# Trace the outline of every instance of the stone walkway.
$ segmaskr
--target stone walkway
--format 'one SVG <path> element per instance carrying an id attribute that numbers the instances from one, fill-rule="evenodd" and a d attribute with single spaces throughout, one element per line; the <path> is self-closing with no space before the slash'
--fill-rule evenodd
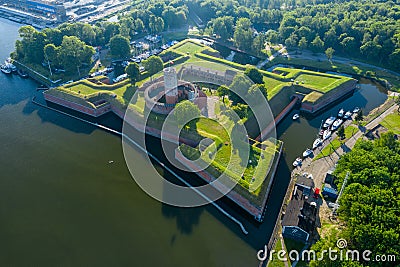
<path id="1" fill-rule="evenodd" d="M 207 98 L 207 117 L 210 118 L 216 118 L 215 110 L 215 106 L 218 101 L 219 101 L 219 97 L 215 96 L 210 96 L 208 97 Z"/>

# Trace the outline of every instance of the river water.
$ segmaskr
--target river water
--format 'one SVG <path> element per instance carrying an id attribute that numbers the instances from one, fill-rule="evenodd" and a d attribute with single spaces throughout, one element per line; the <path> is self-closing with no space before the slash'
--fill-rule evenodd
<path id="1" fill-rule="evenodd" d="M 37 84 L 30 79 L 25 80 L 15 75 L 9 76 L 0 74 L 0 266 L 59 266 L 231 266 L 257 266 L 256 253 L 268 240 L 275 222 L 290 177 L 291 163 L 314 139 L 322 119 L 337 112 L 340 107 L 351 109 L 356 105 L 363 108 L 365 112 L 383 103 L 387 96 L 374 85 L 367 81 L 362 81 L 361 89 L 348 99 L 310 120 L 303 118 L 294 123 L 289 115 L 277 128 L 279 138 L 285 142 L 284 153 L 279 165 L 264 223 L 258 224 L 237 208 L 224 201 L 218 202 L 244 224 L 250 235 L 245 236 L 237 225 L 221 214 L 212 206 L 188 209 L 171 207 L 160 203 L 145 194 L 131 178 L 124 161 L 120 138 L 64 115 L 36 106 L 30 101 L 33 96 L 39 94 L 36 90 Z M 0 60 L 5 59 L 13 49 L 19 25 L 0 19 Z M 148 166 L 139 151 L 135 159 L 145 175 Z M 103 123 L 119 125 L 120 121 L 114 116 L 108 115 L 101 119 Z"/>

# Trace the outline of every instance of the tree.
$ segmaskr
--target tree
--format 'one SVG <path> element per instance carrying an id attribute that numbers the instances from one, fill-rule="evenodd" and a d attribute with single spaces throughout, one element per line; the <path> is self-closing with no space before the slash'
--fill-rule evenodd
<path id="1" fill-rule="evenodd" d="M 56 65 L 58 65 L 58 57 L 59 49 L 53 44 L 47 44 L 44 48 L 44 53 L 46 61 L 49 61 Z"/>
<path id="2" fill-rule="evenodd" d="M 233 17 L 227 16 L 223 16 L 225 17 L 219 17 L 213 20 L 212 23 L 212 32 L 215 34 L 219 35 L 222 39 L 226 40 L 232 37 L 233 30 L 234 28 Z"/>
<path id="3" fill-rule="evenodd" d="M 150 75 L 152 75 L 162 70 L 163 68 L 163 63 L 162 59 L 158 56 L 152 56 L 147 59 L 141 62 Z"/>
<path id="4" fill-rule="evenodd" d="M 303 50 L 307 48 L 308 44 L 307 39 L 304 37 L 303 36 L 300 40 L 298 45 L 301 50 Z"/>
<path id="5" fill-rule="evenodd" d="M 265 84 L 254 84 L 249 88 L 248 93 L 249 97 L 255 100 L 258 104 L 261 99 L 260 100 L 260 96 L 259 92 L 263 95 L 266 100 L 268 100 L 268 96 L 267 89 L 265 86 Z"/>
<path id="6" fill-rule="evenodd" d="M 360 121 L 363 120 L 363 113 L 361 109 L 360 109 L 355 118 L 356 121 Z"/>
<path id="7" fill-rule="evenodd" d="M 37 31 L 36 29 L 31 26 L 22 26 L 19 30 L 19 35 L 22 39 L 18 42 L 19 49 L 16 51 L 19 53 L 18 58 L 23 58 L 31 63 L 35 63 L 39 64 L 43 62 L 44 56 L 44 47 L 46 43 L 46 35 L 42 32 Z"/>
<path id="8" fill-rule="evenodd" d="M 263 51 L 265 48 L 266 37 L 265 34 L 258 34 L 253 40 L 252 47 L 252 51 L 258 55 L 258 56 L 262 56 L 263 55 Z"/>
<path id="9" fill-rule="evenodd" d="M 400 114 L 400 94 L 399 97 L 398 95 L 396 99 L 395 97 L 395 102 L 398 106 L 397 112 Z"/>
<path id="10" fill-rule="evenodd" d="M 313 40 L 311 44 L 312 46 L 312 50 L 315 52 L 319 52 L 323 50 L 324 44 L 324 43 L 318 35 L 317 35 L 314 40 Z"/>
<path id="11" fill-rule="evenodd" d="M 340 138 L 340 139 L 344 139 L 345 137 L 345 130 L 343 125 L 341 125 L 338 130 L 337 133 Z"/>
<path id="12" fill-rule="evenodd" d="M 244 73 L 247 76 L 255 83 L 258 84 L 262 84 L 263 82 L 263 76 L 261 72 L 255 67 L 253 66 L 249 66 L 251 67 L 247 67 Z"/>
<path id="13" fill-rule="evenodd" d="M 119 59 L 125 59 L 129 57 L 130 55 L 130 46 L 129 39 L 121 35 L 117 35 L 113 37 L 112 37 L 110 41 L 110 54 Z"/>
<path id="14" fill-rule="evenodd" d="M 218 87 L 217 92 L 218 96 L 222 97 L 222 100 L 225 106 L 225 96 L 228 96 L 229 94 L 229 88 L 227 86 L 223 85 L 222 85 Z"/>
<path id="15" fill-rule="evenodd" d="M 249 19 L 247 18 L 240 18 L 236 23 L 236 27 L 234 33 L 234 42 L 237 47 L 241 50 L 249 49 L 251 46 L 253 37 L 253 33 L 251 29 L 251 23 Z"/>
<path id="16" fill-rule="evenodd" d="M 196 128 L 196 124 L 200 116 L 200 109 L 196 105 L 191 102 L 187 100 L 185 100 L 179 103 L 178 103 L 174 109 L 173 114 L 179 126 L 187 126 L 184 128 L 189 129 L 194 129 Z"/>
<path id="17" fill-rule="evenodd" d="M 326 49 L 325 53 L 329 61 L 331 61 L 334 53 L 336 51 L 331 47 L 330 47 Z"/>
<path id="18" fill-rule="evenodd" d="M 80 75 L 79 67 L 83 64 L 81 63 L 89 64 L 91 63 L 91 59 L 95 52 L 93 47 L 87 45 L 82 41 L 78 38 L 74 36 L 64 36 L 62 43 L 58 50 L 59 51 L 58 55 L 60 62 L 67 72 L 74 72 L 76 69 Z"/>
<path id="19" fill-rule="evenodd" d="M 234 78 L 230 86 L 229 95 L 229 99 L 232 101 L 233 105 L 238 105 L 236 104 L 240 103 L 244 104 L 244 100 L 241 98 L 244 97 L 248 92 L 248 91 L 252 84 L 251 80 L 244 75 L 242 74 L 237 74 Z"/>
<path id="20" fill-rule="evenodd" d="M 139 65 L 136 63 L 130 63 L 125 69 L 125 71 L 129 77 L 131 81 L 132 85 L 134 85 L 138 80 L 140 76 L 140 74 Z"/>
<path id="21" fill-rule="evenodd" d="M 240 103 L 239 103 L 236 105 L 232 106 L 232 110 L 237 114 L 240 119 L 243 119 L 247 117 L 248 113 L 248 105 Z"/>
<path id="22" fill-rule="evenodd" d="M 285 41 L 285 45 L 289 47 L 295 47 L 297 44 L 298 36 L 294 33 L 292 33 Z"/>
<path id="23" fill-rule="evenodd" d="M 149 28 L 151 33 L 154 34 L 158 33 L 163 31 L 164 27 L 164 21 L 161 17 L 157 17 L 153 15 L 151 15 L 149 19 Z"/>

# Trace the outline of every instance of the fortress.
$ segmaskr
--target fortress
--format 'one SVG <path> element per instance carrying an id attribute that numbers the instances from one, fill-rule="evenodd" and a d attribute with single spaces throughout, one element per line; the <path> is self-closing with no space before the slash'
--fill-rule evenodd
<path id="1" fill-rule="evenodd" d="M 207 105 L 207 97 L 196 85 L 186 81 L 178 80 L 178 77 L 175 68 L 171 67 L 168 67 L 163 70 L 164 74 L 163 78 L 151 84 L 144 89 L 144 95 L 147 109 L 148 107 L 153 112 L 161 114 L 169 114 L 181 100 L 189 100 L 198 106 L 200 110 L 204 113 Z"/>

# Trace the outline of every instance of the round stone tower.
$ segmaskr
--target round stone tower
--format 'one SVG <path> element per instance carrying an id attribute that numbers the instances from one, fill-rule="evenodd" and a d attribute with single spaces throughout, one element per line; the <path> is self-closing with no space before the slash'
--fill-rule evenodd
<path id="1" fill-rule="evenodd" d="M 164 71 L 164 86 L 166 102 L 168 104 L 176 104 L 178 101 L 178 83 L 177 76 L 175 68 L 171 67 L 166 67 L 168 68 L 164 68 L 163 73 Z"/>

